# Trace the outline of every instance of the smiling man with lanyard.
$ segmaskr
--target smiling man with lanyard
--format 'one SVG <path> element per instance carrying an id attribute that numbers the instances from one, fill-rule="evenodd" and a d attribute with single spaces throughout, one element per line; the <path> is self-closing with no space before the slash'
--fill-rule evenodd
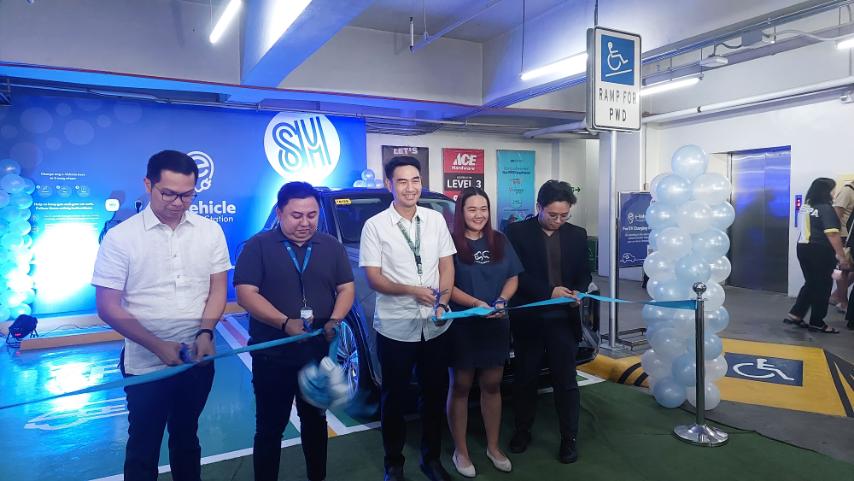
<path id="1" fill-rule="evenodd" d="M 278 479 L 282 435 L 290 418 L 291 407 L 296 395 L 301 437 L 309 481 L 322 480 L 326 477 L 327 427 L 324 411 L 309 404 L 298 395 L 297 373 L 307 363 L 320 361 L 328 351 L 327 341 L 331 339 L 333 330 L 350 311 L 355 295 L 352 271 L 344 248 L 336 239 L 326 234 L 316 232 L 319 214 L 319 195 L 311 185 L 299 181 L 283 185 L 278 194 L 276 213 L 279 224 L 276 228 L 258 234 L 248 240 L 237 261 L 234 278 L 239 302 L 250 314 L 250 345 L 301 334 L 312 329 L 325 328 L 327 340 L 317 337 L 298 343 L 252 352 L 253 385 L 256 399 L 256 429 L 253 458 L 256 481 Z"/>
<path id="2" fill-rule="evenodd" d="M 367 221 L 362 231 L 360 251 L 360 266 L 364 268 L 369 285 L 378 292 L 373 325 L 377 333 L 377 350 L 382 372 L 381 401 L 382 431 L 385 454 L 385 480 L 402 480 L 404 459 L 402 451 L 406 435 L 404 405 L 412 371 L 415 366 L 422 398 L 420 414 L 423 428 L 421 446 L 421 469 L 430 480 L 448 480 L 449 476 L 440 463 L 441 430 L 444 423 L 444 395 L 447 388 L 447 364 L 445 360 L 447 323 L 433 322 L 449 310 L 446 305 L 454 282 L 453 255 L 456 251 L 443 216 L 434 210 L 416 206 L 422 190 L 420 163 L 413 157 L 395 157 L 385 166 L 386 184 L 394 199 L 390 207 Z"/>

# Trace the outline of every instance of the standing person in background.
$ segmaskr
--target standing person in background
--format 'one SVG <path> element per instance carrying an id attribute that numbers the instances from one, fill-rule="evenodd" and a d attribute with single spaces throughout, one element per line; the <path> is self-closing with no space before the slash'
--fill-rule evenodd
<path id="1" fill-rule="evenodd" d="M 225 308 L 227 291 L 227 272 L 231 267 L 225 236 L 219 224 L 187 210 L 196 196 L 197 165 L 191 157 L 178 151 L 164 150 L 149 158 L 144 184 L 151 200 L 144 210 L 109 230 L 101 243 L 95 265 L 92 283 L 96 288 L 96 302 L 99 316 L 125 338 L 119 368 L 125 377 L 147 374 L 183 363 L 182 345 L 193 346 L 188 350 L 195 360 L 215 354 L 214 330 Z M 124 467 L 124 480 L 157 480 L 161 445 L 165 427 L 169 432 L 168 450 L 172 478 L 178 481 L 199 481 L 201 449 L 197 435 L 198 421 L 211 389 L 214 376 L 214 363 L 203 363 L 172 377 L 125 388 L 128 411 L 128 437 Z"/>
<path id="2" fill-rule="evenodd" d="M 824 333 L 839 333 L 836 329 L 827 325 L 824 320 L 828 309 L 827 300 L 833 285 L 832 273 L 837 263 L 844 270 L 850 269 L 850 265 L 844 254 L 840 233 L 840 225 L 839 218 L 831 205 L 835 181 L 828 178 L 817 178 L 812 183 L 806 194 L 801 212 L 803 219 L 799 224 L 800 229 L 797 247 L 797 255 L 805 280 L 804 284 L 800 290 L 795 303 L 790 310 L 784 322 Z M 803 320 L 809 310 L 811 314 L 809 324 Z"/>
<path id="3" fill-rule="evenodd" d="M 446 356 L 448 323 L 434 321 L 450 310 L 447 305 L 454 282 L 454 245 L 442 213 L 418 206 L 422 188 L 420 164 L 414 157 L 393 157 L 385 167 L 386 185 L 393 195 L 393 201 L 389 208 L 369 219 L 362 229 L 359 264 L 364 270 L 369 284 L 377 293 L 373 326 L 376 331 L 377 352 L 381 365 L 381 426 L 385 456 L 385 481 L 403 480 L 404 457 L 402 452 L 406 436 L 404 409 L 413 369 L 416 373 L 421 393 L 420 413 L 422 425 L 420 470 L 432 481 L 445 481 L 451 478 L 440 462 L 447 369 Z"/>
<path id="4" fill-rule="evenodd" d="M 854 209 L 854 181 L 847 181 L 835 194 L 832 205 L 839 218 L 841 227 L 840 234 L 843 246 L 845 246 L 849 233 L 847 227 L 850 215 Z M 829 302 L 835 306 L 841 312 L 846 312 L 848 305 L 848 290 L 851 275 L 849 271 L 842 270 L 840 277 L 836 283 L 836 290 L 831 294 Z M 850 249 L 847 249 L 846 256 L 851 263 Z"/>
<path id="5" fill-rule="evenodd" d="M 510 450 L 515 453 L 524 453 L 532 439 L 531 430 L 536 412 L 538 375 L 544 356 L 550 369 L 561 438 L 558 454 L 559 461 L 566 464 L 575 462 L 578 458 L 577 439 L 579 426 L 580 396 L 576 376 L 576 357 L 581 331 L 580 309 L 578 303 L 542 309 L 518 311 L 511 315 L 511 329 L 514 341 L 514 390 L 515 432 L 510 442 Z M 507 236 L 518 254 L 524 269 L 519 278 L 519 288 L 511 304 L 519 305 L 561 297 L 576 299 L 577 293 L 586 291 L 592 279 L 589 271 L 586 229 L 567 223 L 571 208 L 577 201 L 570 185 L 564 181 L 549 180 L 540 189 L 537 196 L 537 216 L 508 226 Z"/>
<path id="6" fill-rule="evenodd" d="M 250 313 L 250 345 L 303 334 L 313 329 L 325 329 L 326 339 L 315 337 L 298 343 L 252 352 L 252 379 L 256 402 L 256 429 L 254 439 L 253 464 L 256 481 L 272 481 L 279 478 L 282 437 L 288 423 L 295 396 L 307 476 L 310 481 L 323 481 L 326 476 L 328 430 L 325 410 L 311 405 L 298 395 L 298 373 L 306 364 L 320 361 L 328 352 L 328 343 L 334 335 L 334 330 L 349 311 L 355 299 L 355 284 L 346 251 L 336 238 L 317 231 L 320 195 L 309 183 L 291 182 L 283 185 L 278 192 L 276 208 L 278 227 L 257 234 L 248 240 L 237 261 L 234 278 L 239 304 Z"/>
<path id="7" fill-rule="evenodd" d="M 457 471 L 465 477 L 474 477 L 476 472 L 469 453 L 466 439 L 469 394 L 477 371 L 480 391 L 480 403 L 487 439 L 487 457 L 499 471 L 510 472 L 513 464 L 500 449 L 498 443 L 501 415 L 501 396 L 500 387 L 505 363 L 509 357 L 510 325 L 505 309 L 508 301 L 515 293 L 518 285 L 518 275 L 522 270 L 521 263 L 504 235 L 492 229 L 490 203 L 486 193 L 480 188 L 465 188 L 456 201 L 453 237 L 457 252 L 455 259 L 455 282 L 451 297 L 451 309 L 462 310 L 474 307 L 486 307 L 500 310 L 486 318 L 464 318 L 455 320 L 450 329 L 450 386 L 447 404 L 447 417 L 455 447 L 452 460 Z"/>

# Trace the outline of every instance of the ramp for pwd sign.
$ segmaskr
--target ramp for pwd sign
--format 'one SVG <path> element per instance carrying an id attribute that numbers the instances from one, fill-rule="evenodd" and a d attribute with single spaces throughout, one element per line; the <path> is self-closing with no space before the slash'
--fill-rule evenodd
<path id="1" fill-rule="evenodd" d="M 597 27 L 588 30 L 588 65 L 587 120 L 588 128 L 595 130 L 610 130 L 631 131 L 640 129 L 640 95 L 641 39 L 639 35 Z"/>

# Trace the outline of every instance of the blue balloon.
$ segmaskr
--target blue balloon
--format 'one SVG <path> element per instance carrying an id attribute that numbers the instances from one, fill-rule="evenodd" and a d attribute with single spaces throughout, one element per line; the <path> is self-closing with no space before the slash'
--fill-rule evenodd
<path id="1" fill-rule="evenodd" d="M 722 306 L 714 310 L 709 310 L 704 312 L 705 323 L 706 331 L 710 333 L 716 334 L 724 330 L 728 325 L 730 321 L 730 316 L 727 309 Z"/>
<path id="2" fill-rule="evenodd" d="M 706 361 L 710 361 L 720 356 L 723 352 L 722 340 L 715 334 L 709 333 L 705 333 L 704 338 L 704 358 Z M 686 342 L 687 351 L 693 356 L 696 352 L 695 336 L 691 335 Z"/>
<path id="3" fill-rule="evenodd" d="M 11 250 L 17 247 L 23 247 L 23 240 L 20 234 L 10 232 L 5 234 L 0 237 L 0 246 Z"/>
<path id="4" fill-rule="evenodd" d="M 699 282 L 707 283 L 711 276 L 711 270 L 710 265 L 701 258 L 689 254 L 676 261 L 675 266 L 675 274 L 677 279 L 686 285 L 693 286 L 694 283 Z"/>
<path id="5" fill-rule="evenodd" d="M 11 318 L 16 318 L 21 315 L 32 315 L 32 310 L 30 306 L 26 304 L 21 304 L 10 309 L 10 314 Z"/>
<path id="6" fill-rule="evenodd" d="M 678 383 L 685 387 L 696 386 L 696 362 L 695 355 L 691 353 L 685 353 L 673 359 L 672 371 L 674 380 Z"/>
<path id="7" fill-rule="evenodd" d="M 706 153 L 699 146 L 693 145 L 687 145 L 678 149 L 673 155 L 671 162 L 671 166 L 674 173 L 692 181 L 707 170 L 708 160 Z"/>
<path id="8" fill-rule="evenodd" d="M 30 223 L 26 220 L 17 220 L 10 223 L 8 227 L 10 233 L 16 233 L 22 236 L 25 236 L 30 233 L 31 229 Z M 30 243 L 32 242 L 30 238 Z M 26 241 L 23 242 L 26 244 Z"/>
<path id="9" fill-rule="evenodd" d="M 0 178 L 0 188 L 1 188 L 10 194 L 16 194 L 23 191 L 26 186 L 23 177 L 17 174 L 13 173 L 9 173 Z"/>
<path id="10" fill-rule="evenodd" d="M 670 377 L 656 381 L 653 390 L 653 394 L 657 402 L 662 406 L 666 408 L 675 408 L 681 406 L 686 399 L 686 389 L 672 378 Z"/>
<path id="11" fill-rule="evenodd" d="M 10 314 L 11 316 L 9 309 L 4 306 L 0 305 L 0 322 L 3 322 L 10 319 Z"/>
<path id="12" fill-rule="evenodd" d="M 673 205 L 679 205 L 691 199 L 691 184 L 684 178 L 680 176 L 671 174 L 660 179 L 656 187 L 656 197 L 657 201 Z"/>
<path id="13" fill-rule="evenodd" d="M 35 189 L 35 183 L 31 180 L 27 178 L 24 178 L 25 186 L 22 192 L 31 195 L 34 193 Z"/>
<path id="14" fill-rule="evenodd" d="M 19 220 L 28 220 L 31 214 L 29 209 L 19 209 L 12 205 L 8 205 L 0 210 L 0 217 L 4 220 L 9 223 Z"/>
<path id="15" fill-rule="evenodd" d="M 13 174 L 20 175 L 21 171 L 21 167 L 19 163 L 14 160 L 6 158 L 6 159 L 0 160 L 0 177 L 1 177 L 7 174 Z"/>
<path id="16" fill-rule="evenodd" d="M 9 205 L 13 206 L 19 209 L 29 209 L 33 204 L 33 200 L 31 196 L 22 191 L 9 197 Z"/>
<path id="17" fill-rule="evenodd" d="M 375 174 L 373 170 L 371 169 L 366 169 L 362 171 L 361 175 L 361 179 L 369 183 L 369 181 L 373 181 L 375 178 Z"/>
<path id="18" fill-rule="evenodd" d="M 650 228 L 658 231 L 677 225 L 676 214 L 676 209 L 672 206 L 668 204 L 657 202 L 652 202 L 645 212 L 645 220 Z"/>
<path id="19" fill-rule="evenodd" d="M 0 190 L 0 208 L 2 208 L 6 207 L 9 203 L 10 198 L 9 194 L 4 191 Z"/>
<path id="20" fill-rule="evenodd" d="M 727 235 L 722 230 L 711 228 L 694 235 L 692 247 L 694 255 L 703 259 L 707 262 L 711 262 L 721 257 L 726 255 L 730 247 L 730 241 Z"/>

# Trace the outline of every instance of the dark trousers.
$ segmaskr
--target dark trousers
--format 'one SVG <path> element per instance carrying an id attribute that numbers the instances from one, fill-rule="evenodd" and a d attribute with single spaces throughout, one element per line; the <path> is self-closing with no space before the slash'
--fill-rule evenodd
<path id="1" fill-rule="evenodd" d="M 212 386 L 214 375 L 213 363 L 203 366 L 197 366 L 175 376 L 158 381 L 125 387 L 129 417 L 128 437 L 124 467 L 124 480 L 129 481 L 145 481 L 156 480 L 158 476 L 158 465 L 164 428 L 168 429 L 168 448 L 172 479 L 176 481 L 199 481 L 201 450 L 197 435 L 198 419 L 205 405 Z"/>
<path id="2" fill-rule="evenodd" d="M 513 338 L 513 347 L 515 356 L 512 362 L 514 379 L 513 392 L 513 403 L 515 414 L 515 426 L 517 430 L 530 431 L 533 425 L 536 411 L 538 379 L 540 369 L 545 359 L 550 370 L 553 389 L 555 406 L 558 416 L 561 438 L 577 437 L 579 427 L 580 395 L 576 377 L 576 357 L 578 347 L 574 332 L 574 323 L 580 323 L 577 310 L 550 313 L 538 318 L 511 319 Z"/>
<path id="3" fill-rule="evenodd" d="M 381 400 L 381 419 L 383 443 L 385 453 L 384 464 L 386 468 L 393 466 L 401 466 L 406 462 L 402 452 L 406 436 L 406 429 L 404 404 L 407 398 L 407 393 L 414 366 L 421 395 L 419 404 L 422 426 L 421 453 L 422 461 L 426 462 L 439 459 L 440 453 L 442 429 L 445 424 L 444 409 L 448 383 L 447 362 L 446 358 L 447 334 L 442 335 L 429 341 L 409 342 L 396 341 L 377 334 L 377 347 L 382 373 Z"/>
<path id="4" fill-rule="evenodd" d="M 327 443 L 328 435 L 325 411 L 311 405 L 304 401 L 298 394 L 297 374 L 302 367 L 281 359 L 262 355 L 254 355 L 253 360 L 253 384 L 256 401 L 256 431 L 254 439 L 253 464 L 256 481 L 270 481 L 278 479 L 282 437 L 287 426 L 295 396 L 300 423 L 300 433 L 308 480 L 319 481 L 326 478 Z"/>
<path id="5" fill-rule="evenodd" d="M 790 311 L 790 315 L 803 319 L 810 310 L 810 324 L 816 326 L 823 326 L 828 309 L 828 301 L 833 285 L 832 273 L 836 265 L 836 261 L 833 249 L 829 246 L 814 244 L 799 244 L 797 246 L 797 255 L 805 280 L 804 284 L 800 290 L 794 305 Z"/>

